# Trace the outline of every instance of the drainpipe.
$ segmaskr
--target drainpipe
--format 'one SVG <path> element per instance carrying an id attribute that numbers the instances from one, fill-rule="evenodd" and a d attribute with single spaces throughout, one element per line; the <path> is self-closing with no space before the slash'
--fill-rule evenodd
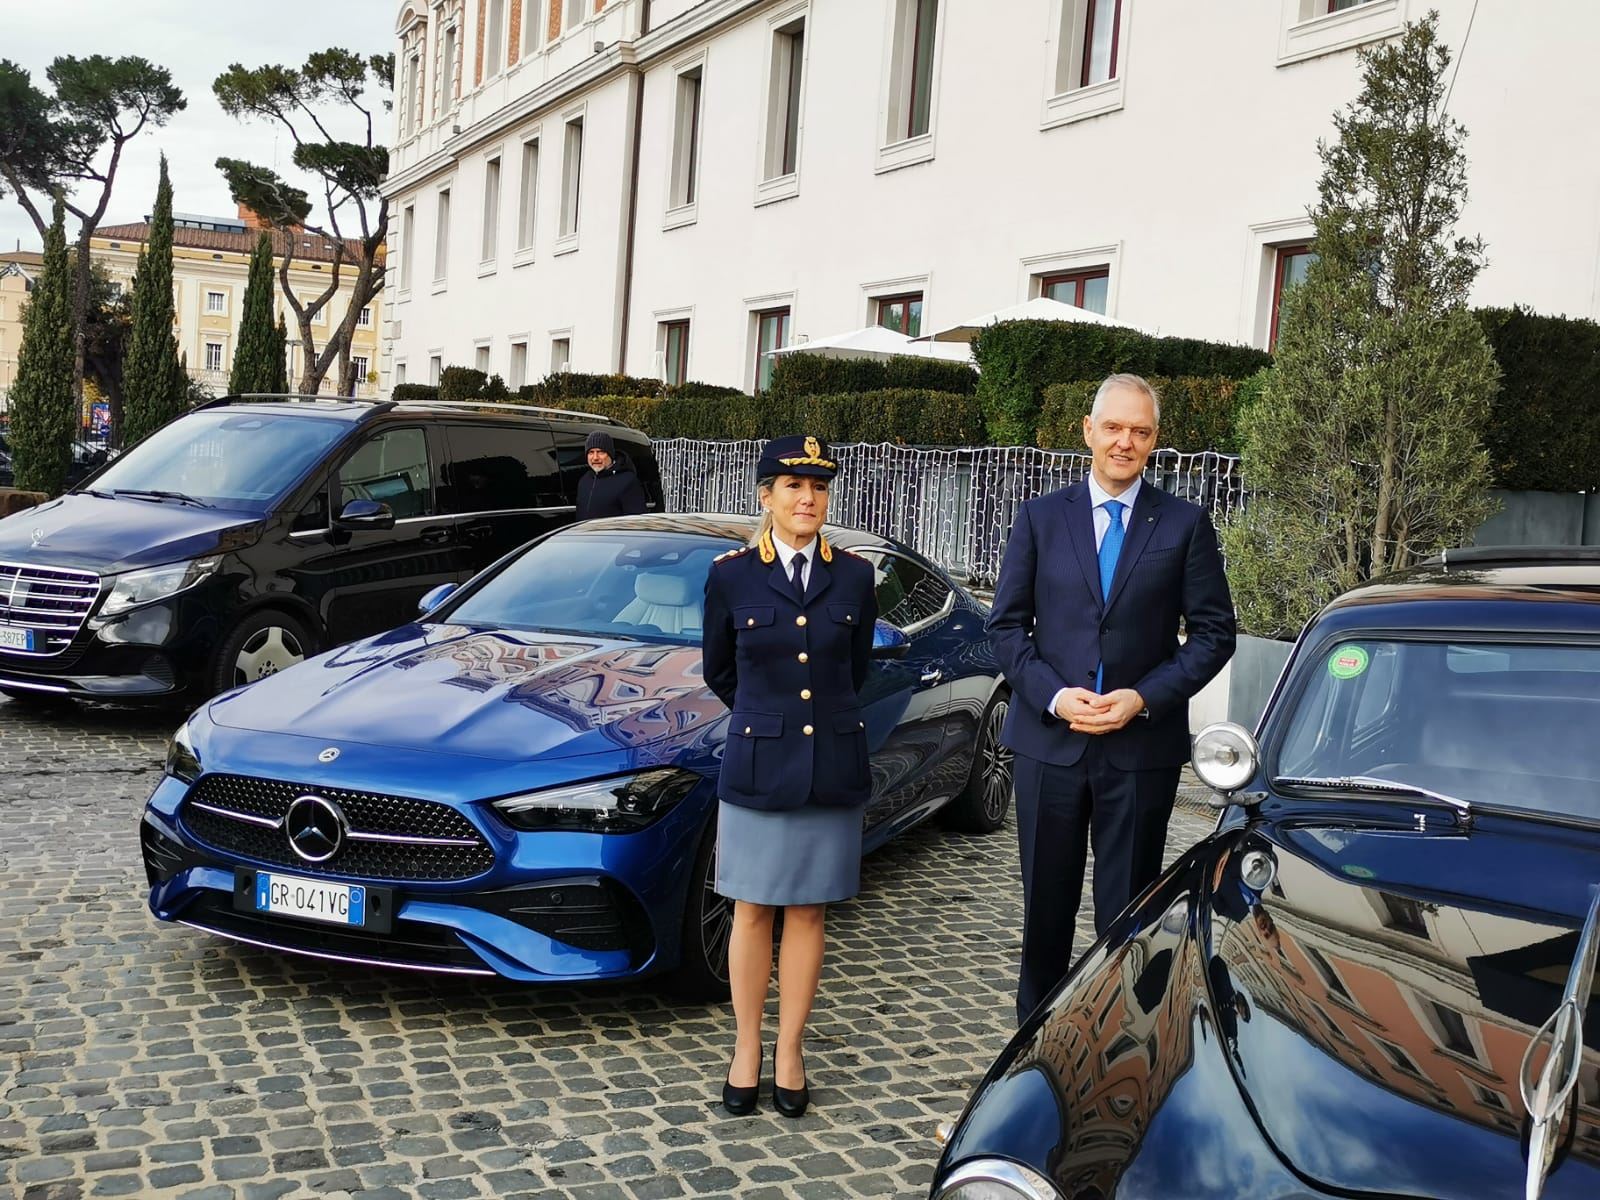
<path id="1" fill-rule="evenodd" d="M 639 199 L 639 185 L 644 97 L 644 74 L 641 68 L 635 66 L 630 69 L 630 81 L 634 99 L 631 136 L 631 160 L 629 181 L 627 226 L 621 284 L 620 326 L 618 338 L 617 373 L 627 375 L 628 340 L 631 315 L 635 248 Z M 648 0 L 643 11 L 647 25 L 649 15 Z"/>

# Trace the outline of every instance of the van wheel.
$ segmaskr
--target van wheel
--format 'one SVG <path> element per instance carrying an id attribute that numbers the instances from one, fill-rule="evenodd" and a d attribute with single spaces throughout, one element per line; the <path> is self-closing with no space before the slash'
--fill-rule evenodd
<path id="1" fill-rule="evenodd" d="M 681 962 L 671 979 L 672 991 L 685 998 L 700 1001 L 723 1001 L 729 998 L 728 950 L 735 902 L 715 892 L 716 824 L 714 817 L 708 824 L 694 862 L 685 909 L 681 945 Z"/>
<path id="2" fill-rule="evenodd" d="M 1001 736 L 1009 708 L 1009 695 L 1002 691 L 990 703 L 981 720 L 973 764 L 966 787 L 942 812 L 942 820 L 947 827 L 958 831 L 982 834 L 992 833 L 1003 825 L 1010 806 L 1013 792 L 1014 753 L 1002 744 Z"/>
<path id="3" fill-rule="evenodd" d="M 260 610 L 242 619 L 221 642 L 214 661 L 211 690 L 213 694 L 250 683 L 277 673 L 304 660 L 314 649 L 313 638 L 301 621 L 277 610 Z"/>

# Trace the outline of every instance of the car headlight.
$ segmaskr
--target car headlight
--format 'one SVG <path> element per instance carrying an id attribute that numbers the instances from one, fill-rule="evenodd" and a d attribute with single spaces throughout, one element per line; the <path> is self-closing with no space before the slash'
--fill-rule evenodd
<path id="1" fill-rule="evenodd" d="M 187 783 L 195 783 L 202 771 L 199 757 L 194 748 L 187 720 L 174 734 L 168 744 L 164 769 L 167 775 Z"/>
<path id="2" fill-rule="evenodd" d="M 112 589 L 100 611 L 101 616 L 111 615 L 142 604 L 169 596 L 192 586 L 216 571 L 221 563 L 221 556 L 211 556 L 123 574 L 116 578 Z"/>
<path id="3" fill-rule="evenodd" d="M 936 1200 L 1061 1200 L 1060 1194 L 1050 1182 L 1037 1172 L 1018 1163 L 997 1159 L 977 1159 L 960 1165 L 946 1177 L 936 1194 Z"/>
<path id="4" fill-rule="evenodd" d="M 523 831 L 560 830 L 598 832 L 628 832 L 652 825 L 681 801 L 700 780 L 699 774 L 675 768 L 664 768 L 515 795 L 491 801 L 492 807 L 510 826 Z"/>

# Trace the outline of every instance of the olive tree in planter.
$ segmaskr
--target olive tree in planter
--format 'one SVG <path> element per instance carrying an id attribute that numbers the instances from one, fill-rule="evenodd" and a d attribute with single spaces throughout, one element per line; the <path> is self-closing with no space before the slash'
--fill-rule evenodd
<path id="1" fill-rule="evenodd" d="M 1245 630 L 1270 637 L 1293 635 L 1322 605 L 1341 591 L 1463 540 L 1491 514 L 1489 463 L 1481 440 L 1499 377 L 1493 353 L 1465 301 L 1484 260 L 1482 239 L 1457 236 L 1455 227 L 1467 194 L 1463 128 L 1443 110 L 1448 51 L 1439 41 L 1432 13 L 1390 43 L 1362 52 L 1364 86 L 1352 106 L 1335 115 L 1336 140 L 1318 145 L 1323 168 L 1314 209 L 1316 258 L 1303 283 L 1284 297 L 1274 364 L 1259 398 L 1241 417 L 1243 460 L 1252 498 L 1244 513 L 1222 531 L 1233 590 Z"/>

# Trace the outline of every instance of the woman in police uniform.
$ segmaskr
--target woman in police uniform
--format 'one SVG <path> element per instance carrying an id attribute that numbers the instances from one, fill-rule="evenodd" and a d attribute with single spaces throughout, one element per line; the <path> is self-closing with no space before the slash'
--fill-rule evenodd
<path id="1" fill-rule="evenodd" d="M 866 731 L 858 697 L 869 669 L 876 610 L 873 569 L 866 560 L 832 547 L 821 534 L 836 466 L 828 447 L 816 438 L 790 437 L 769 442 L 756 468 L 763 520 L 752 546 L 719 557 L 705 583 L 704 664 L 706 682 L 732 711 L 719 782 L 717 891 L 736 901 L 729 961 L 738 1040 L 722 1096 L 728 1112 L 741 1116 L 755 1108 L 762 1063 L 761 1023 L 771 970 L 774 913 L 785 909 L 779 964 L 779 1029 L 774 1062 L 774 1106 L 784 1116 L 799 1117 L 809 1102 L 801 1044 L 823 964 L 825 904 L 854 897 L 859 887 L 863 809 L 870 792 Z"/>

